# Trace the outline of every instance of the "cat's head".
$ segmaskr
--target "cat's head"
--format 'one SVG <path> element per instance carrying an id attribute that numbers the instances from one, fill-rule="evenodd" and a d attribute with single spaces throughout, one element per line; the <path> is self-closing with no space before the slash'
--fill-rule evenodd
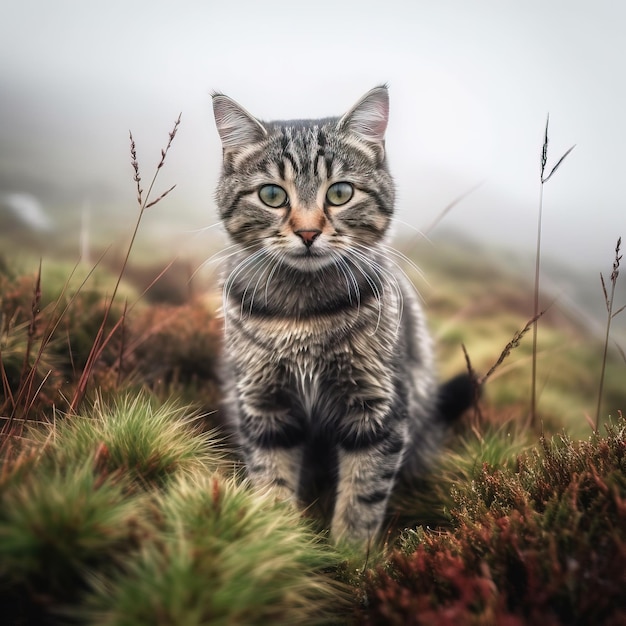
<path id="1" fill-rule="evenodd" d="M 365 253 L 383 237 L 388 228 L 394 205 L 394 185 L 386 167 L 384 140 L 388 119 L 388 91 L 384 85 L 368 91 L 343 117 L 316 120 L 261 122 L 230 98 L 221 94 L 213 95 L 213 104 L 216 123 L 223 147 L 223 168 L 216 194 L 220 216 L 232 240 L 251 250 L 264 248 L 289 266 L 306 271 L 318 269 L 334 262 L 338 255 Z"/>

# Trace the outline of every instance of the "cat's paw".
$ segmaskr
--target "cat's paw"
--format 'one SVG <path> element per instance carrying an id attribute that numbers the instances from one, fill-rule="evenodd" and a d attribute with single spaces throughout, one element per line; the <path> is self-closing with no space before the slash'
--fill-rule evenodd
<path id="1" fill-rule="evenodd" d="M 380 527 L 379 522 L 367 523 L 365 519 L 357 519 L 351 515 L 335 515 L 331 525 L 330 536 L 332 542 L 337 545 L 341 545 L 362 551 L 368 551 L 375 543 L 379 533 Z"/>
<path id="2" fill-rule="evenodd" d="M 287 486 L 283 485 L 278 485 L 273 483 L 271 484 L 256 485 L 256 491 L 264 498 L 274 502 L 280 502 L 292 505 L 295 509 L 298 505 L 297 498 L 295 492 Z"/>

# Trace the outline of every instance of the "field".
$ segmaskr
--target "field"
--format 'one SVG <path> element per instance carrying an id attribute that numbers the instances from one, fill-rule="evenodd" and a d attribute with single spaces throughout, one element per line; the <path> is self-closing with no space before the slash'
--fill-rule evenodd
<path id="1" fill-rule="evenodd" d="M 626 361 L 620 347 L 598 335 L 547 292 L 540 294 L 545 313 L 539 318 L 537 349 L 532 344 L 533 281 L 497 255 L 452 239 L 433 243 L 416 238 L 396 241 L 396 248 L 421 268 L 423 278 L 411 263 L 402 264 L 423 297 L 437 344 L 442 379 L 471 367 L 478 376 L 489 374 L 482 397 L 457 425 L 430 476 L 393 502 L 384 539 L 365 554 L 331 544 L 306 515 L 256 494 L 246 483 L 219 415 L 218 359 L 220 348 L 219 296 L 212 278 L 189 280 L 203 258 L 178 261 L 135 253 L 133 232 L 127 254 L 103 251 L 99 261 L 78 264 L 64 251 L 38 262 L 26 247 L 6 242 L 0 268 L 0 418 L 2 425 L 0 480 L 0 611 L 6 624 L 194 625 L 203 624 L 621 624 L 626 622 L 626 427 L 621 411 L 626 407 Z M 605 275 L 607 301 L 620 274 L 609 266 Z M 531 401 L 533 354 L 537 358 L 536 412 Z M 138 231 L 148 200 L 137 180 L 139 199 Z"/>

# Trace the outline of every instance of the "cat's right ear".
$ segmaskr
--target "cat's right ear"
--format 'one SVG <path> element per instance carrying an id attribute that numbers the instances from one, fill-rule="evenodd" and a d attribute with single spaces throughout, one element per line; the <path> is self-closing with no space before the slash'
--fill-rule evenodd
<path id="1" fill-rule="evenodd" d="M 365 141 L 379 144 L 383 144 L 389 116 L 389 97 L 386 85 L 382 85 L 368 91 L 356 104 L 353 108 L 340 119 L 338 125 L 338 129 L 350 131 Z"/>
<path id="2" fill-rule="evenodd" d="M 236 102 L 223 94 L 214 93 L 212 97 L 215 120 L 218 132 L 220 136 L 224 150 L 237 149 L 262 140 L 267 136 L 267 131 L 261 123 Z"/>

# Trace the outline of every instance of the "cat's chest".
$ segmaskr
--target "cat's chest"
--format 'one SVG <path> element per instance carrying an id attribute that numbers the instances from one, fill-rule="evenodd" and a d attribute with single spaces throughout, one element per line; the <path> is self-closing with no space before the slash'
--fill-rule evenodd
<path id="1" fill-rule="evenodd" d="M 286 359 L 295 363 L 305 371 L 309 372 L 309 362 L 321 358 L 339 347 L 348 345 L 353 337 L 361 332 L 358 313 L 344 311 L 339 315 L 309 316 L 305 317 L 287 316 L 239 316 L 235 323 L 227 327 L 227 341 L 244 351 L 261 351 L 267 353 L 271 361 Z"/>

